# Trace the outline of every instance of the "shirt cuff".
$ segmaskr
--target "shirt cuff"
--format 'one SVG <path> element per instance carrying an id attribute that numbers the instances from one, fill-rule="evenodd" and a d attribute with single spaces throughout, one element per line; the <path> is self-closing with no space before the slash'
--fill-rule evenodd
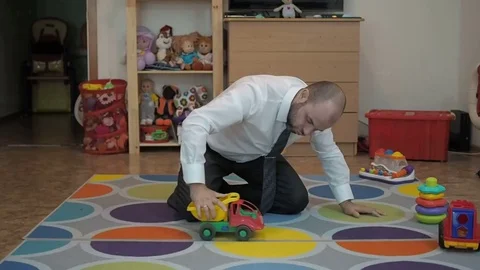
<path id="1" fill-rule="evenodd" d="M 194 164 L 182 164 L 182 169 L 184 181 L 185 181 L 187 185 L 197 183 L 205 184 L 205 169 L 204 164 L 196 163 Z"/>
<path id="2" fill-rule="evenodd" d="M 348 184 L 343 184 L 338 186 L 332 187 L 334 186 L 331 187 L 332 191 L 333 194 L 339 204 L 347 200 L 352 200 L 354 199 L 353 192 L 352 192 L 350 184 L 346 183 Z"/>

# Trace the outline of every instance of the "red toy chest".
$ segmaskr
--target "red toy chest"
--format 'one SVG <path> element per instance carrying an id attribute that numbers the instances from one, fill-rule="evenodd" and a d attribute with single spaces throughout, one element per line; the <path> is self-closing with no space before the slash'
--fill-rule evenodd
<path id="1" fill-rule="evenodd" d="M 448 150 L 450 127 L 450 121 L 455 119 L 455 115 L 448 111 L 418 111 L 396 110 L 372 110 L 365 115 L 369 120 L 369 154 L 372 159 L 377 149 L 393 149 L 400 152 L 409 160 L 444 161 L 448 161 Z"/>

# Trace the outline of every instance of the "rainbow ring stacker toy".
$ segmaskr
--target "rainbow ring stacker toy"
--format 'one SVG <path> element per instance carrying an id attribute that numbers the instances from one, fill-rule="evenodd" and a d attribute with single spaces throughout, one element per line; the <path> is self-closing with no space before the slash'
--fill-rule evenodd
<path id="1" fill-rule="evenodd" d="M 411 183 L 417 181 L 415 175 L 415 171 L 413 166 L 408 164 L 404 155 L 397 151 L 390 150 L 378 149 L 375 153 L 374 161 L 370 164 L 370 168 L 361 168 L 359 174 L 361 178 L 382 182 L 395 185 L 400 184 Z"/>
<path id="2" fill-rule="evenodd" d="M 427 224 L 438 224 L 446 218 L 446 214 L 448 209 L 448 202 L 444 198 L 444 194 L 446 190 L 444 186 L 438 184 L 438 180 L 433 177 L 426 178 L 426 182 L 418 187 L 419 196 L 416 200 L 417 205 L 416 205 L 415 209 L 417 213 L 416 217 L 419 222 Z"/>

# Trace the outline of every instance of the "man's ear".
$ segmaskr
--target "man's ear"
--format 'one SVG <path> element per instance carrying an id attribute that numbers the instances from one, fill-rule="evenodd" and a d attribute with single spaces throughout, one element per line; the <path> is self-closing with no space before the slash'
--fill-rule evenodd
<path id="1" fill-rule="evenodd" d="M 307 101 L 309 96 L 309 89 L 307 88 L 303 88 L 300 92 L 300 103 L 303 103 Z"/>

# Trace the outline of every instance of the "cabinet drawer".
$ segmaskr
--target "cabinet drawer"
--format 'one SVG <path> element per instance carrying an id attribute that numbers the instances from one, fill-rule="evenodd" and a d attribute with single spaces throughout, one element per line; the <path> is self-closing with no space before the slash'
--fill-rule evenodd
<path id="1" fill-rule="evenodd" d="M 360 22 L 300 22 L 228 22 L 229 51 L 234 52 L 271 52 L 273 51 L 282 52 L 355 52 L 359 51 L 360 29 Z"/>
<path id="2" fill-rule="evenodd" d="M 339 143 L 348 142 L 358 142 L 358 113 L 344 113 L 338 122 L 333 126 L 332 130 L 334 137 L 335 142 Z M 296 143 L 310 143 L 310 136 L 305 136 L 297 141 Z"/>
<path id="3" fill-rule="evenodd" d="M 228 72 L 229 76 L 228 81 L 233 82 L 244 76 L 262 74 L 295 76 L 307 82 L 313 82 L 323 80 L 327 80 L 337 82 L 358 82 L 359 72 L 359 54 L 356 52 L 317 52 L 313 53 L 303 52 L 228 52 L 229 56 Z"/>

